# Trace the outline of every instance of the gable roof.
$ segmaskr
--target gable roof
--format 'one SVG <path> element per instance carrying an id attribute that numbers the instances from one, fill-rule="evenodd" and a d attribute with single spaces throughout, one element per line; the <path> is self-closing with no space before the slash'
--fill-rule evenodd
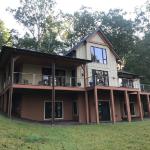
<path id="1" fill-rule="evenodd" d="M 80 47 L 82 44 L 86 43 L 87 39 L 92 36 L 96 33 L 100 34 L 98 35 L 101 36 L 102 39 L 107 43 L 109 48 L 110 48 L 111 52 L 113 53 L 117 60 L 121 60 L 121 59 L 115 51 L 112 44 L 111 43 L 105 35 L 100 27 L 98 28 L 94 31 L 86 36 L 72 48 L 70 49 L 66 55 L 67 56 L 71 53 L 75 51 L 76 51 L 76 49 Z"/>

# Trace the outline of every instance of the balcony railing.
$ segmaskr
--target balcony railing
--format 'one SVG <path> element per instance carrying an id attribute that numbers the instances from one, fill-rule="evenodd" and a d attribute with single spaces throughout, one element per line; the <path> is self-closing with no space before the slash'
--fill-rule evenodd
<path id="1" fill-rule="evenodd" d="M 87 78 L 88 86 L 93 86 L 97 85 L 102 86 L 109 86 L 109 77 L 107 76 L 103 76 L 99 77 L 95 75 L 96 76 L 91 76 Z"/>
<path id="2" fill-rule="evenodd" d="M 48 75 L 35 74 L 31 73 L 25 73 L 15 72 L 14 75 L 14 84 L 32 85 L 39 85 L 48 86 L 52 86 L 52 76 Z M 81 87 L 83 83 L 83 78 L 72 77 L 66 76 L 55 76 L 54 82 L 55 86 L 65 86 L 74 87 L 76 86 Z"/>
<path id="3" fill-rule="evenodd" d="M 131 79 L 127 79 L 123 78 L 124 79 L 119 78 L 119 87 L 123 87 L 130 88 L 140 89 L 140 83 L 136 82 L 135 81 Z"/>
<path id="4" fill-rule="evenodd" d="M 101 86 L 111 86 L 111 84 L 109 82 L 109 77 L 107 76 L 92 76 L 87 78 L 88 82 L 88 86 L 96 86 L 94 85 Z M 134 80 L 128 79 L 119 79 L 119 81 L 115 81 L 113 82 L 118 82 L 117 85 L 117 87 L 121 87 L 130 88 L 140 89 L 140 84 L 136 82 L 132 81 Z M 114 85 L 116 85 L 115 83 Z"/>
<path id="5" fill-rule="evenodd" d="M 146 84 L 141 84 L 141 91 L 148 92 L 150 92 L 150 85 Z"/>

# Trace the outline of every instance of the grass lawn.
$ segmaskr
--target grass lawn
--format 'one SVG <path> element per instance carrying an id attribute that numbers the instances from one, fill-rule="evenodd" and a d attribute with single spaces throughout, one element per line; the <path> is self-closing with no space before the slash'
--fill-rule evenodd
<path id="1" fill-rule="evenodd" d="M 126 123 L 118 123 L 114 125 L 110 124 L 90 125 L 81 125 L 59 126 L 43 125 L 34 123 L 30 123 L 12 120 L 11 120 L 0 115 L 0 150 L 25 150 L 29 149 L 38 150 L 128 150 L 126 149 L 133 150 L 150 150 L 150 120 L 138 122 Z"/>

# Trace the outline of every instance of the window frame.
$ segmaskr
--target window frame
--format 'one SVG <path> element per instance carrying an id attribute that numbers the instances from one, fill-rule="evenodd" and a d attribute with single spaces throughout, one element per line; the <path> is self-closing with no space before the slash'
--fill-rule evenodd
<path id="1" fill-rule="evenodd" d="M 90 47 L 91 58 L 92 62 L 98 63 L 102 64 L 106 64 L 104 65 L 108 64 L 107 55 L 107 53 L 106 48 L 99 47 L 93 46 Z M 96 48 L 100 50 L 101 48 L 102 52 L 102 59 L 103 60 L 99 60 L 99 62 L 96 61 L 95 56 L 95 50 Z M 92 59 L 92 52 L 93 50 L 94 58 L 95 59 Z M 106 58 L 104 58 L 104 51 L 106 55 Z M 102 61 L 102 63 L 100 62 Z"/>

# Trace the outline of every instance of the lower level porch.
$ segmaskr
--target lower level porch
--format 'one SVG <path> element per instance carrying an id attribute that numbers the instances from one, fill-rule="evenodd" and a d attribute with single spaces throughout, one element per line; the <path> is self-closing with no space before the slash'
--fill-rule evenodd
<path id="1" fill-rule="evenodd" d="M 52 91 L 50 90 L 45 90 L 17 89 L 13 89 L 12 103 L 11 116 L 14 117 L 21 118 L 26 120 L 30 120 L 34 121 L 43 122 L 48 123 L 46 122 L 51 122 L 52 118 Z M 55 115 L 54 119 L 55 123 L 60 122 L 65 122 L 82 123 L 86 123 L 85 93 L 81 91 L 66 91 L 59 90 L 55 91 Z M 8 91 L 1 97 L 0 102 L 0 110 L 6 114 L 9 114 L 9 91 Z"/>
<path id="2" fill-rule="evenodd" d="M 150 95 L 147 93 L 142 93 L 138 91 L 122 90 L 118 90 L 110 88 L 111 89 L 103 89 L 96 87 L 87 91 L 87 95 L 88 103 L 86 103 L 86 96 L 85 91 L 66 91 L 58 89 L 55 92 L 55 115 L 54 119 L 55 123 L 61 122 L 74 123 L 91 123 L 110 122 L 131 121 L 137 119 L 142 121 L 145 116 L 145 118 L 150 117 L 150 99 L 149 101 Z M 52 90 L 48 89 L 28 89 L 14 88 L 13 91 L 12 98 L 11 111 L 11 115 L 16 117 L 34 121 L 43 122 L 51 122 L 52 118 Z M 0 110 L 8 115 L 10 112 L 10 104 L 9 100 L 10 94 L 8 89 L 4 95 L 0 97 Z"/>

